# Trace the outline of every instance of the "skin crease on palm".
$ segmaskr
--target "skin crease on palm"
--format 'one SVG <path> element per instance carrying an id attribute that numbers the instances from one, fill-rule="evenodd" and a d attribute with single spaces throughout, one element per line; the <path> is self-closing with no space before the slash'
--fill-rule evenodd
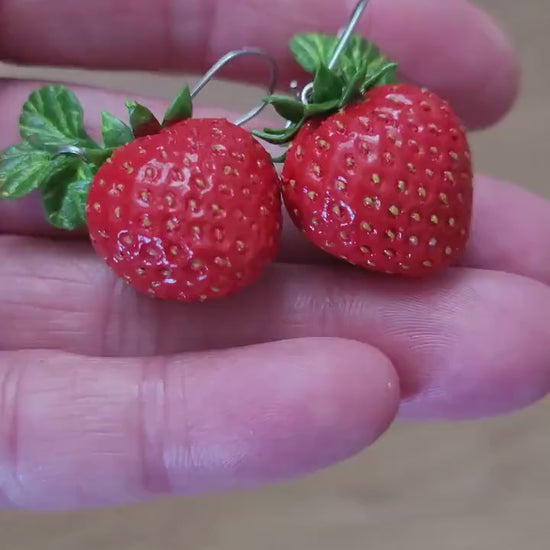
<path id="1" fill-rule="evenodd" d="M 550 389 L 550 203 L 515 185 L 478 175 L 475 182 L 474 226 L 470 245 L 459 265 L 430 280 L 412 282 L 380 277 L 340 266 L 310 247 L 287 222 L 280 258 L 255 287 L 221 302 L 193 305 L 155 302 L 123 287 L 94 254 L 82 234 L 69 237 L 46 226 L 35 198 L 0 205 L 0 374 L 0 506 L 33 509 L 66 509 L 134 503 L 168 494 L 189 494 L 233 489 L 297 477 L 338 462 L 366 448 L 385 432 L 396 417 L 428 420 L 473 419 L 511 412 L 545 397 Z M 355 1 L 173 0 L 161 3 L 150 0 L 96 0 L 91 10 L 69 0 L 4 0 L 0 4 L 0 53 L 5 60 L 24 63 L 106 68 L 204 70 L 225 52 L 245 44 L 267 48 L 277 55 L 283 71 L 283 86 L 296 75 L 285 44 L 299 30 L 335 31 L 334 22 L 344 20 Z M 465 0 L 373 0 L 358 30 L 400 63 L 402 79 L 429 87 L 449 99 L 471 131 L 496 124 L 513 106 L 521 76 L 513 48 L 495 23 Z M 23 100 L 39 83 L 3 82 L 0 92 L 1 148 L 17 141 L 17 117 Z M 124 96 L 75 86 L 94 134 L 101 108 L 123 115 Z M 254 67 L 239 63 L 230 76 L 250 83 L 261 79 Z M 198 114 L 224 114 L 215 107 Z"/>

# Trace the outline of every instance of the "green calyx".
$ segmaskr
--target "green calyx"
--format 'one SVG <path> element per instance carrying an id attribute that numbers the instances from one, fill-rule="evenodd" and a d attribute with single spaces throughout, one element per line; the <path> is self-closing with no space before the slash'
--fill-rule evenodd
<path id="1" fill-rule="evenodd" d="M 334 67 L 329 69 L 330 63 L 339 41 L 338 36 L 311 33 L 297 35 L 290 41 L 290 49 L 296 61 L 304 70 L 312 75 L 313 84 L 307 102 L 303 102 L 299 99 L 280 95 L 274 95 L 263 98 L 287 123 L 285 127 L 280 129 L 267 128 L 262 131 L 258 130 L 253 131 L 255 136 L 273 144 L 283 145 L 289 143 L 308 119 L 327 116 L 360 99 L 364 93 L 373 87 L 397 82 L 396 68 L 397 64 L 388 60 L 374 44 L 357 35 L 353 35 L 338 57 Z"/>
<path id="2" fill-rule="evenodd" d="M 185 88 L 176 97 L 168 109 L 161 124 L 148 108 L 134 101 L 126 102 L 129 119 L 129 125 L 107 112 L 102 112 L 101 143 L 94 140 L 85 132 L 83 109 L 78 99 L 69 88 L 59 85 L 49 85 L 33 91 L 24 104 L 19 121 L 21 143 L 6 148 L 0 155 L 0 200 L 15 200 L 36 191 L 40 193 L 47 221 L 56 227 L 71 231 L 86 224 L 85 207 L 90 185 L 100 166 L 112 155 L 115 150 L 137 138 L 158 133 L 163 129 L 191 117 L 193 113 L 192 100 L 189 88 Z"/>

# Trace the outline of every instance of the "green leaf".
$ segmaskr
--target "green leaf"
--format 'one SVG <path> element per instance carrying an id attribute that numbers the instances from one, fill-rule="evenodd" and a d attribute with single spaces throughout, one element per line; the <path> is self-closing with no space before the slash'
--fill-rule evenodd
<path id="1" fill-rule="evenodd" d="M 166 127 L 187 119 L 191 118 L 193 114 L 193 108 L 191 92 L 189 87 L 185 87 L 175 98 L 169 107 L 164 118 L 162 125 Z"/>
<path id="2" fill-rule="evenodd" d="M 341 97 L 343 89 L 343 83 L 338 74 L 329 70 L 326 65 L 321 64 L 315 74 L 313 93 L 313 103 L 324 103 Z"/>
<path id="3" fill-rule="evenodd" d="M 63 86 L 55 85 L 49 85 L 33 91 L 25 103 L 20 118 L 20 132 L 22 138 L 36 149 L 54 153 L 62 146 L 72 145 L 83 148 L 98 149 L 99 145 L 92 140 L 84 130 L 83 113 L 82 108 L 78 100 L 71 90 Z"/>
<path id="4" fill-rule="evenodd" d="M 390 70 L 386 72 L 377 80 L 376 81 L 375 85 L 378 86 L 393 84 L 397 84 L 399 81 L 396 70 Z"/>
<path id="5" fill-rule="evenodd" d="M 305 106 L 301 101 L 285 96 L 274 95 L 264 98 L 264 102 L 273 106 L 277 113 L 284 118 L 292 122 L 299 122 L 304 116 L 305 110 Z"/>
<path id="6" fill-rule="evenodd" d="M 354 101 L 359 100 L 361 95 L 373 86 L 390 83 L 397 81 L 396 70 L 397 65 L 389 61 L 380 51 L 377 46 L 357 35 L 352 36 L 337 58 L 332 69 L 328 69 L 339 42 L 339 37 L 315 33 L 307 33 L 294 36 L 290 43 L 290 48 L 297 62 L 307 71 L 314 74 L 313 89 L 307 105 L 303 106 L 293 98 L 284 98 L 273 96 L 263 101 L 278 106 L 278 113 L 293 124 L 288 128 L 277 130 L 268 128 L 261 132 L 253 132 L 256 136 L 270 143 L 283 144 L 292 140 L 306 120 L 313 117 L 328 116 Z"/>
<path id="7" fill-rule="evenodd" d="M 12 146 L 5 150 L 0 157 L 0 199 L 6 200 L 17 199 L 31 193 L 38 188 L 42 180 L 50 165 L 50 155 L 46 152 L 33 149 L 30 145 L 26 143 L 16 145 Z"/>
<path id="8" fill-rule="evenodd" d="M 73 230 L 86 224 L 86 203 L 90 185 L 94 175 L 93 169 L 79 158 L 66 156 L 68 157 L 57 157 L 61 160 L 49 173 L 47 182 L 42 184 L 41 189 L 42 201 L 48 222 L 58 228 L 69 230 Z"/>
<path id="9" fill-rule="evenodd" d="M 304 119 L 298 123 L 293 125 L 288 128 L 283 129 L 276 133 L 271 129 L 267 132 L 265 131 L 253 130 L 252 133 L 255 136 L 269 143 L 281 145 L 287 143 L 292 140 L 299 130 L 305 121 Z"/>
<path id="10" fill-rule="evenodd" d="M 134 137 L 132 131 L 128 125 L 116 117 L 105 111 L 102 111 L 102 135 L 104 144 L 108 148 L 117 148 L 133 141 Z"/>
<path id="11" fill-rule="evenodd" d="M 288 152 L 286 150 L 284 153 L 277 157 L 272 157 L 272 160 L 274 164 L 283 164 L 286 160 Z"/>
<path id="12" fill-rule="evenodd" d="M 285 129 L 277 128 L 264 128 L 261 132 L 266 134 L 275 135 L 280 135 L 283 131 L 284 133 Z"/>
<path id="13" fill-rule="evenodd" d="M 385 63 L 379 70 L 375 72 L 367 79 L 363 83 L 361 87 L 361 92 L 364 93 L 367 89 L 384 84 L 392 84 L 397 82 L 397 77 L 396 73 L 397 63 Z"/>
<path id="14" fill-rule="evenodd" d="M 309 118 L 323 114 L 329 114 L 338 109 L 340 105 L 340 98 L 335 98 L 335 99 L 322 103 L 314 103 L 307 105 L 306 110 L 306 114 L 307 118 Z"/>
<path id="15" fill-rule="evenodd" d="M 340 75 L 345 85 L 349 84 L 356 76 L 358 72 L 364 72 L 366 79 L 387 63 L 388 59 L 384 56 L 376 45 L 355 34 L 351 36 L 346 46 L 340 54 L 334 67 L 333 71 Z M 316 73 L 324 65 L 328 67 L 339 42 L 339 38 L 336 36 L 317 33 L 307 33 L 294 36 L 290 42 L 290 48 L 296 60 L 307 72 Z"/>
<path id="16" fill-rule="evenodd" d="M 364 81 L 365 76 L 363 71 L 358 71 L 354 77 L 348 82 L 345 88 L 340 102 L 338 107 L 343 107 L 348 104 L 356 97 L 361 96 L 361 88 Z"/>
<path id="17" fill-rule="evenodd" d="M 357 71 L 362 71 L 364 74 L 364 81 L 361 88 L 363 91 L 375 85 L 389 84 L 397 82 L 397 72 L 396 74 L 397 63 L 390 62 L 387 57 L 383 55 L 378 47 L 374 44 L 357 35 L 353 35 L 348 45 L 339 61 L 339 67 L 346 80 L 351 80 Z"/>
<path id="18" fill-rule="evenodd" d="M 327 114 L 337 111 L 340 105 L 340 98 L 337 98 L 324 103 L 314 103 L 306 105 L 304 117 L 300 120 L 287 127 L 280 129 L 266 128 L 262 131 L 257 130 L 253 130 L 252 134 L 268 143 L 282 145 L 290 142 L 296 135 L 307 119 L 322 114 Z"/>
<path id="19" fill-rule="evenodd" d="M 366 75 L 369 71 L 369 67 L 379 59 L 381 58 L 380 50 L 372 43 L 357 35 L 352 35 L 347 45 L 338 59 L 336 65 L 343 75 L 344 79 L 348 82 L 352 80 L 358 72 L 362 72 Z"/>
<path id="20" fill-rule="evenodd" d="M 144 137 L 142 136 L 157 134 L 162 129 L 161 125 L 153 113 L 146 107 L 134 101 L 127 101 L 126 104 L 129 114 L 130 124 L 135 138 Z"/>
<path id="21" fill-rule="evenodd" d="M 291 40 L 289 46 L 292 53 L 297 63 L 306 71 L 310 73 L 315 73 L 321 65 L 328 65 L 331 57 L 335 50 L 337 42 L 337 37 L 316 33 L 296 34 Z"/>

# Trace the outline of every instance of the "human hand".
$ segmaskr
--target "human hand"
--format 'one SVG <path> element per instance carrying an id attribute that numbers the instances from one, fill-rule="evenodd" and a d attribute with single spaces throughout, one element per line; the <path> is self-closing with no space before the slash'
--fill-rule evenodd
<path id="1" fill-rule="evenodd" d="M 399 412 L 401 418 L 432 419 L 475 418 L 512 411 L 545 396 L 550 388 L 550 252 L 545 240 L 550 231 L 550 206 L 546 201 L 508 183 L 477 176 L 473 236 L 462 264 L 431 280 L 413 282 L 377 277 L 340 267 L 308 246 L 287 222 L 281 256 L 261 282 L 241 294 L 216 303 L 187 305 L 159 302 L 138 296 L 113 277 L 83 239 L 68 238 L 46 226 L 36 198 L 0 205 L 0 342 L 0 506 L 30 508 L 74 508 L 131 503 L 159 496 L 228 489 L 295 477 L 339 461 L 375 442 Z M 285 45 L 291 35 L 306 28 L 332 32 L 354 4 L 315 0 L 266 2 L 134 1 L 124 12 L 116 0 L 95 1 L 93 9 L 65 0 L 4 2 L 1 56 L 20 62 L 90 67 L 203 70 L 226 51 L 246 44 L 266 48 L 278 55 L 286 81 L 295 76 Z M 515 54 L 494 24 L 464 0 L 416 0 L 373 0 L 359 29 L 399 62 L 405 79 L 422 84 L 447 97 L 472 130 L 498 122 L 511 106 L 519 83 Z M 5 82 L 0 97 L 0 109 L 4 116 L 0 147 L 17 142 L 17 112 L 35 83 Z M 125 96 L 74 86 L 90 120 L 99 121 L 99 109 L 122 112 Z M 232 76 L 251 82 L 259 75 L 240 65 Z"/>

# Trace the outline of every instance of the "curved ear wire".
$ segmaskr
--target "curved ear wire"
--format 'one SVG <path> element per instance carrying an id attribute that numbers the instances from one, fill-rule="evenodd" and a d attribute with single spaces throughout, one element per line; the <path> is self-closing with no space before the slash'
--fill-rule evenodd
<path id="1" fill-rule="evenodd" d="M 359 0 L 346 25 L 339 31 L 338 35 L 340 39 L 331 59 L 328 64 L 328 69 L 332 70 L 336 64 L 340 55 L 346 46 L 355 30 L 358 23 L 361 18 L 363 13 L 368 5 L 370 0 Z"/>
<path id="2" fill-rule="evenodd" d="M 216 74 L 228 64 L 239 57 L 248 56 L 255 56 L 260 57 L 266 60 L 270 70 L 269 81 L 266 88 L 268 96 L 274 93 L 277 85 L 279 72 L 277 64 L 274 58 L 264 50 L 255 48 L 245 48 L 245 49 L 230 51 L 220 58 L 200 79 L 195 85 L 190 94 L 193 100 L 207 84 L 214 78 Z M 63 155 L 80 157 L 83 161 L 87 162 L 90 160 L 86 152 L 82 148 L 71 145 L 67 145 L 59 148 L 53 158 Z M 241 126 L 254 118 L 263 111 L 267 104 L 262 102 L 238 119 L 234 124 Z"/>
<path id="3" fill-rule="evenodd" d="M 220 58 L 195 85 L 190 95 L 194 99 L 200 92 L 214 77 L 219 71 L 229 63 L 237 58 L 250 55 L 264 58 L 268 63 L 270 70 L 270 79 L 267 87 L 268 95 L 273 94 L 276 88 L 278 79 L 278 67 L 274 58 L 264 50 L 253 48 L 244 48 L 246 49 L 236 50 L 229 52 Z M 240 126 L 251 120 L 263 111 L 267 104 L 262 102 L 252 109 L 236 121 L 235 124 Z"/>
<path id="4" fill-rule="evenodd" d="M 371 0 L 360 0 L 357 4 L 345 26 L 341 28 L 338 34 L 339 41 L 329 62 L 327 67 L 330 71 L 334 68 L 341 54 L 347 45 L 354 32 L 357 25 L 370 1 Z M 310 101 L 314 86 L 313 82 L 309 82 L 302 90 L 300 94 L 300 100 L 307 105 Z"/>

